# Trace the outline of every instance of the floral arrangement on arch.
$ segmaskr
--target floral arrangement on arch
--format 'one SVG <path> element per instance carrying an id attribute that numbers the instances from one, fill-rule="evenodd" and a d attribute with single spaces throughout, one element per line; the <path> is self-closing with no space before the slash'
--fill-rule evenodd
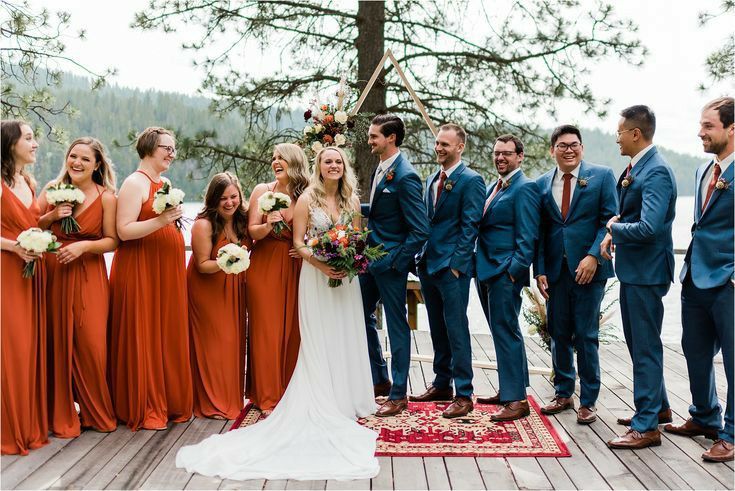
<path id="1" fill-rule="evenodd" d="M 311 101 L 310 107 L 304 112 L 304 119 L 307 124 L 303 131 L 303 137 L 301 141 L 301 146 L 309 149 L 315 154 L 325 147 L 334 146 L 341 147 L 350 146 L 350 132 L 355 127 L 354 117 L 349 116 L 344 107 L 346 92 L 345 76 L 340 79 L 339 87 L 336 93 L 337 99 L 336 104 L 327 103 L 321 104 L 315 99 Z"/>

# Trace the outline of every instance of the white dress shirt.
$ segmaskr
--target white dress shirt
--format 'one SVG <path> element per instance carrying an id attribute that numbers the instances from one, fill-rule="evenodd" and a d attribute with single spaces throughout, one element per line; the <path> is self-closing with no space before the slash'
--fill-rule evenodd
<path id="1" fill-rule="evenodd" d="M 388 170 L 398 157 L 400 154 L 400 150 L 392 156 L 385 160 L 380 162 L 376 170 L 376 174 L 373 183 L 370 196 L 370 203 L 372 203 L 377 185 L 381 182 L 383 176 Z"/>
<path id="2" fill-rule="evenodd" d="M 708 189 L 714 170 L 714 164 L 709 166 L 709 167 L 704 174 L 700 183 L 700 196 L 703 201 L 706 197 Z M 721 171 L 721 177 L 733 162 L 735 158 L 735 152 L 726 157 L 723 161 L 719 161 L 716 155 L 713 160 L 720 165 Z"/>
<path id="3" fill-rule="evenodd" d="M 565 173 L 558 167 L 557 171 L 553 179 L 552 186 L 552 195 L 556 204 L 560 211 L 562 207 L 563 189 L 563 177 Z M 570 180 L 570 205 L 572 200 L 579 175 L 580 165 L 579 165 L 569 173 L 573 176 Z"/>
<path id="4" fill-rule="evenodd" d="M 436 205 L 437 199 L 439 180 L 440 182 L 441 169 L 440 172 L 437 176 L 432 185 L 432 189 L 434 200 L 434 205 Z M 454 170 L 456 170 L 462 162 L 460 160 L 454 165 L 448 169 L 443 172 L 447 175 L 446 179 L 449 180 L 450 176 Z"/>
<path id="5" fill-rule="evenodd" d="M 652 142 L 650 145 L 646 147 L 635 155 L 631 160 L 631 167 L 633 168 L 650 149 L 654 147 L 654 145 Z"/>

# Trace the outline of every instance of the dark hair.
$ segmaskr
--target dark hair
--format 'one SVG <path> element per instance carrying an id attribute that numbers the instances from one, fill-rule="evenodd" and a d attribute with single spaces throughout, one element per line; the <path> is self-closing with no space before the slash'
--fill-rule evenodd
<path id="1" fill-rule="evenodd" d="M 382 115 L 377 115 L 372 119 L 371 124 L 378 126 L 382 135 L 386 137 L 390 136 L 392 133 L 396 135 L 395 143 L 396 147 L 402 144 L 405 134 L 405 126 L 403 121 L 397 116 L 393 114 L 384 114 Z"/>
<path id="2" fill-rule="evenodd" d="M 582 142 L 582 137 L 580 131 L 576 126 L 568 124 L 564 124 L 559 126 L 554 129 L 551 135 L 551 147 L 555 147 L 554 146 L 559 138 L 560 137 L 565 134 L 572 134 L 577 136 L 581 144 Z"/>
<path id="3" fill-rule="evenodd" d="M 157 148 L 161 135 L 165 134 L 171 136 L 175 141 L 175 137 L 172 131 L 166 129 L 161 127 L 148 127 L 139 134 L 136 140 L 136 150 L 140 158 L 142 159 L 153 154 Z"/>
<path id="4" fill-rule="evenodd" d="M 466 143 L 467 137 L 466 131 L 460 126 L 456 124 L 452 123 L 447 123 L 442 125 L 439 129 L 439 131 L 444 131 L 453 130 L 459 138 L 462 143 Z"/>
<path id="5" fill-rule="evenodd" d="M 713 109 L 717 111 L 724 128 L 726 128 L 733 124 L 734 120 L 734 97 L 720 97 L 708 103 L 703 109 L 704 110 Z"/>
<path id="6" fill-rule="evenodd" d="M 213 246 L 217 243 L 220 234 L 224 229 L 225 224 L 223 219 L 217 211 L 222 197 L 227 187 L 231 185 L 235 185 L 238 191 L 240 198 L 240 206 L 233 215 L 233 228 L 238 240 L 242 242 L 247 236 L 247 226 L 248 222 L 247 211 L 248 204 L 244 199 L 240 183 L 237 177 L 233 174 L 229 172 L 223 172 L 214 175 L 211 179 L 207 187 L 204 202 L 204 208 L 197 214 L 197 219 L 207 219 L 212 225 L 212 236 L 211 238 Z"/>
<path id="7" fill-rule="evenodd" d="M 31 126 L 23 120 L 2 120 L 0 123 L 0 150 L 1 162 L 0 171 L 3 181 L 9 186 L 13 186 L 16 169 L 12 153 L 12 149 L 22 135 L 22 126 L 26 125 Z M 33 180 L 24 168 L 21 173 L 31 187 Z"/>
<path id="8" fill-rule="evenodd" d="M 500 142 L 506 143 L 509 142 L 513 142 L 515 146 L 516 153 L 521 154 L 524 150 L 524 146 L 522 141 L 517 137 L 511 134 L 505 134 L 497 137 L 495 143 Z"/>
<path id="9" fill-rule="evenodd" d="M 652 140 L 655 133 L 656 125 L 656 118 L 654 113 L 648 106 L 642 105 L 634 105 L 622 110 L 620 114 L 625 120 L 629 127 L 626 129 L 638 128 L 646 140 Z"/>

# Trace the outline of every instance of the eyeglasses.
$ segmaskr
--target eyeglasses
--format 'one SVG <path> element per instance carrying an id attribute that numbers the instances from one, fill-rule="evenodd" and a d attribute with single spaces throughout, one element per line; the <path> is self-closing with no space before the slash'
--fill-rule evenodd
<path id="1" fill-rule="evenodd" d="M 618 137 L 619 137 L 624 133 L 629 132 L 627 131 L 632 131 L 639 128 L 628 128 L 630 129 L 621 130 L 623 131 L 618 131 L 616 132 Z"/>
<path id="2" fill-rule="evenodd" d="M 166 145 L 157 145 L 157 147 L 165 149 L 168 154 L 176 154 L 176 150 L 174 147 Z"/>
<path id="3" fill-rule="evenodd" d="M 509 157 L 513 155 L 518 153 L 519 152 L 511 151 L 497 151 L 492 154 L 496 157 L 496 158 L 500 156 Z"/>
<path id="4" fill-rule="evenodd" d="M 564 143 L 559 143 L 555 145 L 556 149 L 561 151 L 564 152 L 568 150 L 576 151 L 580 149 L 582 145 L 579 142 L 575 142 L 570 144 Z"/>

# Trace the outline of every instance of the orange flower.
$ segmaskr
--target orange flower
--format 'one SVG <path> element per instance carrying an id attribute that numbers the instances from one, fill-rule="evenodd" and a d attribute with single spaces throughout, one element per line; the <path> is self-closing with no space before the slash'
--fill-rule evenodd
<path id="1" fill-rule="evenodd" d="M 329 230 L 328 233 L 330 240 L 333 241 L 337 240 L 337 232 L 334 230 Z"/>
<path id="2" fill-rule="evenodd" d="M 338 230 L 346 230 L 346 225 L 342 224 L 338 224 L 334 227 Z"/>
<path id="3" fill-rule="evenodd" d="M 323 122 L 326 123 L 330 123 L 335 120 L 333 115 L 327 115 L 323 118 Z"/>
<path id="4" fill-rule="evenodd" d="M 322 111 L 326 111 L 328 110 L 328 106 L 325 104 L 326 105 L 322 105 L 321 108 Z"/>
<path id="5" fill-rule="evenodd" d="M 349 241 L 347 237 L 344 237 L 340 239 L 340 242 L 343 248 L 347 248 L 349 244 Z"/>
<path id="6" fill-rule="evenodd" d="M 333 137 L 330 135 L 324 135 L 322 139 L 324 143 L 332 143 L 333 141 Z"/>

